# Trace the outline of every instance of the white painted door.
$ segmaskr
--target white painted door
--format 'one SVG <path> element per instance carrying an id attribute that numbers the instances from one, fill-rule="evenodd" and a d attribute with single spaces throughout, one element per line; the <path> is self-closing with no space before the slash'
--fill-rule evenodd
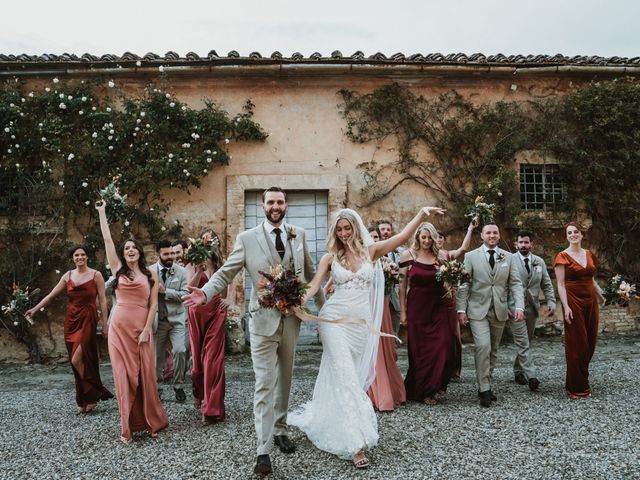
<path id="1" fill-rule="evenodd" d="M 310 254 L 316 266 L 326 251 L 326 238 L 328 222 L 328 191 L 287 191 L 288 210 L 284 221 L 304 229 Z M 252 228 L 264 221 L 261 192 L 249 191 L 245 193 L 245 229 Z M 315 323 L 302 322 L 299 343 L 314 343 L 319 342 Z M 247 311 L 252 287 L 251 281 L 245 273 L 244 283 L 245 293 L 245 311 Z M 311 303 L 307 306 L 316 313 L 315 305 Z"/>

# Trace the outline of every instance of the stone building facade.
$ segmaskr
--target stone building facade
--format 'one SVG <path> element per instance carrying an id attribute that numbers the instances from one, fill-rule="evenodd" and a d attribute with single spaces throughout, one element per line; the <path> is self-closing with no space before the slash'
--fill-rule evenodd
<path id="1" fill-rule="evenodd" d="M 297 195 L 292 214 L 301 225 L 313 231 L 313 252 L 322 253 L 327 220 L 334 211 L 346 206 L 357 208 L 362 200 L 363 175 L 357 165 L 374 159 L 378 162 L 391 162 L 397 155 L 392 145 L 354 144 L 345 135 L 345 122 L 338 108 L 340 88 L 366 93 L 395 81 L 428 98 L 454 90 L 478 104 L 507 100 L 525 100 L 563 94 L 579 84 L 640 74 L 640 59 L 549 56 L 420 55 L 364 56 L 360 51 L 348 57 L 334 51 L 330 56 L 315 54 L 305 57 L 297 53 L 287 58 L 276 52 L 267 58 L 255 53 L 243 58 L 234 51 L 223 57 L 213 51 L 205 58 L 191 53 L 182 58 L 171 51 L 164 56 L 151 54 L 141 57 L 128 53 L 120 57 L 109 55 L 98 57 L 90 55 L 0 56 L 0 78 L 23 77 L 35 83 L 49 81 L 55 76 L 62 78 L 111 80 L 127 92 L 139 92 L 148 82 L 163 80 L 178 98 L 195 108 L 202 106 L 204 98 L 210 98 L 230 112 L 238 112 L 248 97 L 255 103 L 255 119 L 270 135 L 265 143 L 229 144 L 230 165 L 217 167 L 190 196 L 181 192 L 168 192 L 173 203 L 167 219 L 180 221 L 185 227 L 185 234 L 192 236 L 208 226 L 224 235 L 226 249 L 230 248 L 237 234 L 256 221 L 256 193 L 271 185 L 278 185 Z M 383 201 L 359 210 L 366 222 L 391 217 L 399 228 L 410 219 L 420 207 L 435 202 L 429 192 L 407 183 Z M 239 281 L 238 302 L 242 307 L 244 296 L 243 282 Z M 451 245 L 460 241 L 460 232 L 452 232 Z"/>

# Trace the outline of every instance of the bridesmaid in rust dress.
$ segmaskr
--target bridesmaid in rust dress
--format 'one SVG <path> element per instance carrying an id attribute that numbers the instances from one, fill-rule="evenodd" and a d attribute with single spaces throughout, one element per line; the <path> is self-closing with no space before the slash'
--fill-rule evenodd
<path id="1" fill-rule="evenodd" d="M 380 337 L 375 368 L 376 372 L 375 377 L 367 393 L 373 405 L 375 410 L 382 412 L 391 412 L 396 407 L 406 403 L 406 393 L 402 375 L 397 363 L 396 339 L 388 337 Z M 395 333 L 389 305 L 389 297 L 385 295 L 383 306 L 383 314 L 381 326 L 381 332 L 391 334 Z M 372 227 L 368 229 L 374 242 L 380 241 L 381 237 L 378 227 Z"/>
<path id="2" fill-rule="evenodd" d="M 602 299 L 602 292 L 595 280 L 595 274 L 598 261 L 590 251 L 581 247 L 583 236 L 581 228 L 577 223 L 570 222 L 564 229 L 570 246 L 555 257 L 554 264 L 559 296 L 562 302 L 564 318 L 564 334 L 565 356 L 567 366 L 565 388 L 567 394 L 572 400 L 592 395 L 589 383 L 589 364 L 594 354 L 597 338 L 599 318 L 599 303 Z"/>
<path id="3" fill-rule="evenodd" d="M 437 231 L 432 224 L 425 222 L 418 229 L 414 237 L 414 244 L 411 250 L 403 252 L 400 259 L 401 276 L 400 285 L 401 324 L 407 325 L 408 335 L 408 353 L 409 367 L 405 380 L 407 399 L 431 405 L 437 404 L 436 394 L 444 394 L 455 369 L 455 338 L 451 330 L 452 319 L 455 315 L 453 299 L 446 297 L 442 284 L 436 281 L 436 274 L 439 263 L 439 249 L 434 241 L 437 237 Z"/>
<path id="4" fill-rule="evenodd" d="M 155 357 L 152 334 L 152 324 L 157 312 L 158 286 L 159 282 L 156 271 L 147 268 L 142 247 L 136 240 L 126 240 L 120 256 L 116 251 L 110 232 L 105 210 L 106 203 L 102 201 L 96 204 L 100 220 L 100 225 L 105 245 L 108 264 L 116 276 L 114 290 L 117 302 L 111 317 L 108 339 L 109 349 L 121 421 L 121 441 L 129 444 L 132 440 L 132 432 L 148 430 L 153 438 L 157 433 L 168 425 L 168 420 L 159 398 L 155 370 Z"/>
<path id="5" fill-rule="evenodd" d="M 195 408 L 201 410 L 203 424 L 207 425 L 222 421 L 225 417 L 224 399 L 225 395 L 225 373 L 224 364 L 225 342 L 225 327 L 226 311 L 235 296 L 235 288 L 233 284 L 228 289 L 225 300 L 218 294 L 205 305 L 190 307 L 188 311 L 189 333 L 193 364 L 192 373 L 192 390 Z M 188 286 L 202 288 L 223 262 L 217 235 L 211 229 L 209 232 L 214 240 L 218 241 L 211 247 L 211 255 L 203 265 L 187 265 Z"/>
<path id="6" fill-rule="evenodd" d="M 99 371 L 99 360 L 96 333 L 98 314 L 95 298 L 99 299 L 104 334 L 106 334 L 107 307 L 104 281 L 100 273 L 88 267 L 88 256 L 84 246 L 75 246 L 69 251 L 76 268 L 65 273 L 51 292 L 39 303 L 24 314 L 29 318 L 36 312 L 48 305 L 52 299 L 65 290 L 69 300 L 64 321 L 64 338 L 75 379 L 77 414 L 87 413 L 95 408 L 98 401 L 110 399 L 114 396 L 103 386 Z"/>

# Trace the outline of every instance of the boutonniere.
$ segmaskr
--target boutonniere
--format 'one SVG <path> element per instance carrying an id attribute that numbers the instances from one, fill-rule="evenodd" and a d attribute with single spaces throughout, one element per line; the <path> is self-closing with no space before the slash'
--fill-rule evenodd
<path id="1" fill-rule="evenodd" d="M 540 264 L 536 258 L 532 263 L 532 266 L 535 267 L 539 266 Z"/>
<path id="2" fill-rule="evenodd" d="M 504 260 L 505 256 L 504 253 L 500 252 L 499 251 L 496 257 L 496 260 L 499 261 L 500 261 Z"/>
<path id="3" fill-rule="evenodd" d="M 175 275 L 175 269 L 176 268 L 172 267 L 168 270 L 168 274 L 171 275 Z"/>
<path id="4" fill-rule="evenodd" d="M 287 240 L 289 240 L 290 241 L 295 239 L 297 235 L 297 233 L 296 229 L 292 226 L 287 226 L 286 229 L 287 236 Z"/>

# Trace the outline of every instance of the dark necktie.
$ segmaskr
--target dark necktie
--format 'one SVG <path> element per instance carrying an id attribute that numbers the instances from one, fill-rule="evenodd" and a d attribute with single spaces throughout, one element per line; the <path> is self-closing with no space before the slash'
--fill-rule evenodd
<path id="1" fill-rule="evenodd" d="M 490 255 L 489 259 L 489 263 L 492 270 L 495 266 L 495 261 L 494 257 L 495 253 L 495 250 L 488 250 L 489 255 Z"/>
<path id="2" fill-rule="evenodd" d="M 162 268 L 161 271 L 161 275 L 163 283 L 167 280 L 166 279 L 168 269 L 166 268 Z"/>
<path id="3" fill-rule="evenodd" d="M 529 258 L 524 258 L 525 266 L 526 269 L 529 274 L 531 273 L 530 267 L 529 264 Z"/>
<path id="4" fill-rule="evenodd" d="M 280 228 L 276 228 L 272 230 L 276 235 L 276 239 L 275 243 L 276 249 L 281 259 L 285 258 L 284 257 L 285 251 L 285 247 L 282 240 L 281 235 L 282 231 Z"/>

